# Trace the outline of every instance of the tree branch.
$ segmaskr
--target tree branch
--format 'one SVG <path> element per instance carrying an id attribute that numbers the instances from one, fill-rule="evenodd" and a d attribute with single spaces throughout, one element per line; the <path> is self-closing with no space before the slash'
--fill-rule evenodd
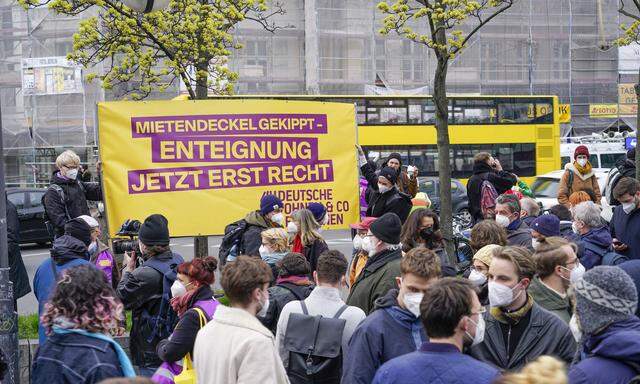
<path id="1" fill-rule="evenodd" d="M 491 15 L 487 18 L 481 22 L 464 38 L 460 47 L 464 47 L 471 37 L 475 35 L 480 29 L 494 18 L 508 9 L 513 5 L 513 0 L 509 0 L 507 4 L 501 8 L 497 10 Z M 455 54 L 460 51 L 461 48 L 456 48 L 451 51 Z"/>

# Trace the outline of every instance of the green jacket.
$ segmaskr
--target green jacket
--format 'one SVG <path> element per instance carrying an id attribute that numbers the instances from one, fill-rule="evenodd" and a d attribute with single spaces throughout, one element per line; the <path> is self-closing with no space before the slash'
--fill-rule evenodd
<path id="1" fill-rule="evenodd" d="M 568 324 L 572 315 L 572 305 L 568 294 L 564 299 L 557 293 L 546 286 L 540 281 L 539 277 L 535 276 L 528 289 L 528 293 L 531 295 L 535 302 L 543 308 L 559 317 Z"/>
<path id="2" fill-rule="evenodd" d="M 367 315 L 374 309 L 374 303 L 377 299 L 386 295 L 389 290 L 397 287 L 395 278 L 400 276 L 400 263 L 402 256 L 401 249 L 391 251 L 389 250 L 384 251 L 369 258 L 364 268 L 352 286 L 347 301 L 348 305 L 360 307 Z"/>

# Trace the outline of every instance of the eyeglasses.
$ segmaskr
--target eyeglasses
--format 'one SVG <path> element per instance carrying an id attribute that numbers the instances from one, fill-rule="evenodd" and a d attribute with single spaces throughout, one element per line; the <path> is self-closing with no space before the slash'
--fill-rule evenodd
<path id="1" fill-rule="evenodd" d="M 482 307 L 478 312 L 472 312 L 471 315 L 481 315 L 485 313 L 486 313 L 486 308 Z"/>

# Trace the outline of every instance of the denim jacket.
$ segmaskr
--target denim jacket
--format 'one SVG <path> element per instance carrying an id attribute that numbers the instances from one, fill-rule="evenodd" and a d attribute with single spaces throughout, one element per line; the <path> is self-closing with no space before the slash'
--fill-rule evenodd
<path id="1" fill-rule="evenodd" d="M 116 350 L 109 342 L 84 335 L 72 333 L 68 334 L 56 334 L 48 337 L 47 341 L 38 349 L 33 365 L 32 384 L 50 384 L 81 383 L 85 384 L 96 383 L 109 378 L 124 376 Z"/>

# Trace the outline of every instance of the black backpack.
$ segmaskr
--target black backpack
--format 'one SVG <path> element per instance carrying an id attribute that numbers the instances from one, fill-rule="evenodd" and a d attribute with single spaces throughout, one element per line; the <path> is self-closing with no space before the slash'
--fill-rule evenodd
<path id="1" fill-rule="evenodd" d="M 243 219 L 230 224 L 225 227 L 224 235 L 220 245 L 218 256 L 219 261 L 224 265 L 229 255 L 236 257 L 243 254 L 244 252 L 242 240 L 244 234 L 247 227 L 247 222 Z"/>
<path id="2" fill-rule="evenodd" d="M 606 248 L 600 247 L 594 244 L 585 241 L 584 244 L 585 249 L 587 249 L 599 255 L 602 259 L 601 265 L 610 266 L 615 266 L 629 260 L 627 256 L 617 253 L 608 247 Z"/>
<path id="3" fill-rule="evenodd" d="M 284 338 L 284 347 L 289 357 L 287 372 L 291 384 L 340 384 L 342 372 L 342 335 L 347 320 L 339 318 L 348 307 L 347 305 L 342 306 L 332 318 L 325 318 L 319 315 L 311 317 L 304 301 L 300 301 L 303 313 L 294 313 L 290 314 Z"/>
<path id="4" fill-rule="evenodd" d="M 171 287 L 177 277 L 176 269 L 178 265 L 184 262 L 183 257 L 176 253 L 172 253 L 172 259 L 166 262 L 159 261 L 155 257 L 145 261 L 143 265 L 152 268 L 161 274 L 163 286 L 160 308 L 157 314 L 152 314 L 145 308 L 142 313 L 141 322 L 143 324 L 142 329 L 148 329 L 151 331 L 145 340 L 149 343 L 153 343 L 156 340 L 162 340 L 168 338 L 172 333 L 179 319 L 177 315 L 171 306 L 170 301 L 172 297 L 171 292 Z"/>
<path id="5" fill-rule="evenodd" d="M 57 235 L 63 235 L 57 232 L 55 227 L 48 216 L 46 210 L 45 199 L 46 193 L 41 196 L 41 203 L 44 209 L 43 219 L 44 219 L 45 226 L 51 238 L 55 239 Z M 58 194 L 64 207 L 67 220 L 69 221 L 73 219 L 69 213 L 65 193 L 63 189 L 60 185 L 56 184 L 52 184 L 48 187 L 47 191 L 52 190 L 57 194 Z M 86 193 L 85 187 L 82 183 L 78 181 L 78 184 L 83 192 Z"/>

